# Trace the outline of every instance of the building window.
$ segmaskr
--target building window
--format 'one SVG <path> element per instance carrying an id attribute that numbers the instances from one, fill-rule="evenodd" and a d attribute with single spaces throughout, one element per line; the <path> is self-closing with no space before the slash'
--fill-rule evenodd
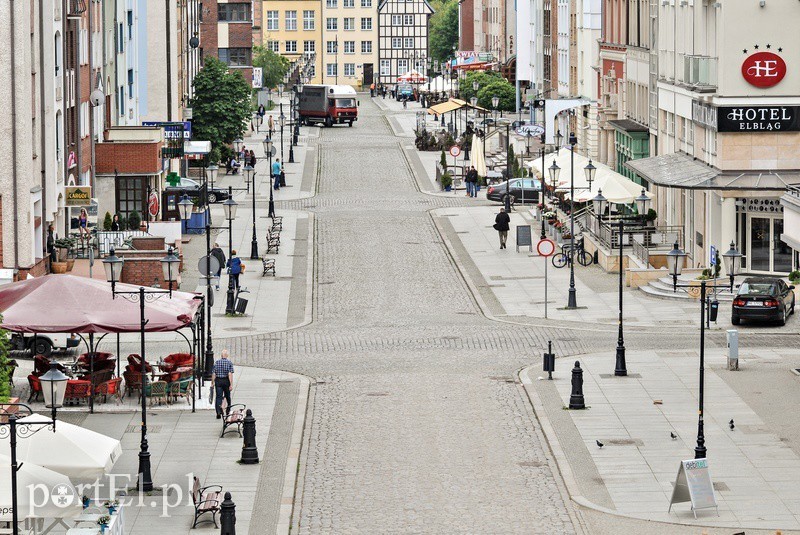
<path id="1" fill-rule="evenodd" d="M 336 63 L 327 63 L 326 68 L 327 76 L 331 77 L 336 76 L 337 76 L 338 72 L 337 65 Z"/>
<path id="2" fill-rule="evenodd" d="M 408 60 L 406 59 L 398 59 L 398 72 L 403 73 L 407 72 L 408 68 Z"/>
<path id="3" fill-rule="evenodd" d="M 383 76 L 389 76 L 390 74 L 390 60 L 382 59 L 380 61 L 380 75 Z"/>
<path id="4" fill-rule="evenodd" d="M 315 46 L 315 41 L 309 40 L 307 40 L 303 42 L 303 49 L 304 53 L 308 54 L 317 52 L 316 51 Z"/>
<path id="5" fill-rule="evenodd" d="M 363 17 L 365 18 L 361 18 L 361 30 L 364 31 L 371 31 L 372 29 L 372 18 L 370 17 Z"/>
<path id="6" fill-rule="evenodd" d="M 121 117 L 125 115 L 125 111 L 126 107 L 125 102 L 125 95 L 124 86 L 120 86 L 117 93 L 118 103 L 117 102 L 118 108 L 118 113 Z"/>
<path id="7" fill-rule="evenodd" d="M 394 49 L 398 49 L 402 48 L 402 38 L 398 37 L 393 37 L 392 40 L 392 48 Z"/>
<path id="8" fill-rule="evenodd" d="M 267 41 L 266 46 L 267 44 L 267 49 L 273 52 L 278 53 L 279 53 L 279 42 L 277 41 Z"/>
<path id="9" fill-rule="evenodd" d="M 335 41 L 327 41 L 326 44 L 326 52 L 329 54 L 335 54 L 337 51 L 337 42 Z"/>
<path id="10" fill-rule="evenodd" d="M 285 13 L 285 29 L 288 31 L 297 31 L 297 10 L 287 10 Z"/>
<path id="11" fill-rule="evenodd" d="M 250 22 L 251 18 L 251 3 L 218 3 L 218 22 Z"/>
<path id="12" fill-rule="evenodd" d="M 361 44 L 361 50 L 362 54 L 368 54 L 372 53 L 372 42 L 370 41 L 362 41 Z"/>
<path id="13" fill-rule="evenodd" d="M 220 60 L 230 66 L 238 67 L 251 65 L 251 48 L 220 48 L 218 51 L 218 56 Z"/>
<path id="14" fill-rule="evenodd" d="M 414 16 L 412 15 L 404 15 L 403 18 L 403 24 L 407 26 L 413 26 L 414 24 Z"/>
<path id="15" fill-rule="evenodd" d="M 267 30 L 279 30 L 279 11 L 275 10 L 268 10 L 266 14 Z"/>
<path id="16" fill-rule="evenodd" d="M 394 26 L 400 26 L 402 23 L 402 15 L 397 14 L 393 14 L 391 17 L 391 25 Z"/>
<path id="17" fill-rule="evenodd" d="M 326 29 L 329 31 L 334 31 L 338 30 L 338 19 L 336 18 L 327 18 L 326 21 Z"/>
<path id="18" fill-rule="evenodd" d="M 116 177 L 116 213 L 120 214 L 120 219 L 127 220 L 132 211 L 136 211 L 140 214 L 143 214 L 145 208 L 144 204 L 146 196 L 146 188 L 147 182 L 145 177 Z"/>
<path id="19" fill-rule="evenodd" d="M 295 40 L 289 40 L 285 41 L 285 52 L 288 53 L 296 53 L 297 51 L 297 41 Z"/>
<path id="20" fill-rule="evenodd" d="M 129 98 L 133 99 L 134 97 L 134 73 L 133 69 L 128 69 L 127 75 L 128 85 L 128 94 Z"/>
<path id="21" fill-rule="evenodd" d="M 347 54 L 355 54 L 355 41 L 344 41 L 344 53 Z"/>
<path id="22" fill-rule="evenodd" d="M 121 54 L 124 53 L 124 40 L 123 25 L 121 22 L 118 26 L 117 39 L 117 52 Z"/>
<path id="23" fill-rule="evenodd" d="M 349 31 L 355 30 L 355 18 L 353 17 L 348 17 L 343 19 L 343 26 L 344 30 Z"/>
<path id="24" fill-rule="evenodd" d="M 338 7 L 338 0 L 327 0 L 326 3 L 326 7 L 329 9 L 334 9 Z"/>
<path id="25" fill-rule="evenodd" d="M 355 0 L 343 0 L 343 7 L 346 8 L 354 8 L 355 6 Z"/>
<path id="26" fill-rule="evenodd" d="M 315 30 L 315 14 L 313 10 L 303 10 L 303 30 Z"/>
<path id="27" fill-rule="evenodd" d="M 309 67 L 309 76 L 311 79 L 315 78 L 316 74 L 315 64 L 311 64 Z"/>
<path id="28" fill-rule="evenodd" d="M 361 7 L 364 8 L 371 8 L 372 6 L 372 0 L 361 0 Z"/>
<path id="29" fill-rule="evenodd" d="M 128 9 L 127 14 L 128 35 L 128 39 L 131 40 L 133 39 L 133 11 Z"/>
<path id="30" fill-rule="evenodd" d="M 404 39 L 404 48 L 413 49 L 414 47 L 414 38 L 412 37 L 407 37 L 405 38 Z"/>
<path id="31" fill-rule="evenodd" d="M 345 63 L 344 66 L 344 75 L 347 77 L 354 77 L 355 75 L 355 64 L 353 63 Z"/>

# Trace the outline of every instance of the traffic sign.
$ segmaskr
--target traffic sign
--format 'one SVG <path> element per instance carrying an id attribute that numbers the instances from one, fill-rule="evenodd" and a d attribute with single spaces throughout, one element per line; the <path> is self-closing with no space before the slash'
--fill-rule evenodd
<path id="1" fill-rule="evenodd" d="M 459 146 L 455 145 L 453 145 L 449 150 L 449 154 L 455 158 L 459 156 L 461 154 L 461 150 Z"/>
<path id="2" fill-rule="evenodd" d="M 201 274 L 205 277 L 210 276 L 206 269 L 208 264 L 207 260 L 208 256 L 202 256 L 198 261 L 198 269 Z M 215 256 L 211 255 L 210 260 L 210 273 L 214 276 L 221 268 L 219 260 Z"/>
<path id="3" fill-rule="evenodd" d="M 539 240 L 536 247 L 537 251 L 540 256 L 548 257 L 553 255 L 556 250 L 556 244 L 551 240 L 547 238 Z"/>

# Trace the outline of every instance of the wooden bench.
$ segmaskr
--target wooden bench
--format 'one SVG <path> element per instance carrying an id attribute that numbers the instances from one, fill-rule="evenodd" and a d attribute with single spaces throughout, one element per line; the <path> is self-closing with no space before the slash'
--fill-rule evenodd
<path id="1" fill-rule="evenodd" d="M 272 251 L 278 254 L 280 245 L 280 239 L 278 234 L 276 237 L 276 234 L 268 231 L 266 239 L 267 241 L 267 248 L 266 253 L 268 254 Z"/>
<path id="2" fill-rule="evenodd" d="M 280 231 L 268 229 L 267 232 L 267 240 L 270 241 L 276 241 L 279 246 L 280 244 Z"/>
<path id="3" fill-rule="evenodd" d="M 200 518 L 203 514 L 212 513 L 212 521 L 217 528 L 216 515 L 220 510 L 222 487 L 218 485 L 212 485 L 204 487 L 200 487 L 199 479 L 195 476 L 193 479 L 192 497 L 195 510 L 194 521 L 192 527 L 193 530 L 198 523 Z M 205 523 L 210 520 L 204 520 Z"/>
<path id="4" fill-rule="evenodd" d="M 282 229 L 282 221 L 283 217 L 281 216 L 273 216 L 272 219 L 272 229 L 270 230 L 277 231 L 281 231 Z"/>
<path id="5" fill-rule="evenodd" d="M 221 439 L 227 433 L 232 432 L 227 428 L 234 427 L 239 437 L 242 437 L 241 430 L 245 413 L 246 405 L 242 404 L 233 404 L 223 418 L 223 425 L 220 437 Z"/>
<path id="6" fill-rule="evenodd" d="M 262 257 L 263 271 L 262 276 L 266 276 L 267 274 L 271 272 L 272 276 L 276 276 L 275 263 L 275 259 L 271 258 Z"/>

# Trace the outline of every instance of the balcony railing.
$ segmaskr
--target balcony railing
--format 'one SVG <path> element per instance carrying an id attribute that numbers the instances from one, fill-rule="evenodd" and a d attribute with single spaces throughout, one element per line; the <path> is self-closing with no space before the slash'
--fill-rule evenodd
<path id="1" fill-rule="evenodd" d="M 593 212 L 588 212 L 583 216 L 581 226 L 592 235 L 605 247 L 611 250 L 617 249 L 622 238 L 624 246 L 631 247 L 632 253 L 648 267 L 650 253 L 655 250 L 664 251 L 671 250 L 676 241 L 683 248 L 683 226 L 662 226 L 652 227 L 644 226 L 632 221 L 625 225 L 623 234 L 621 237 L 618 226 L 619 216 L 611 216 L 600 221 Z"/>
<path id="2" fill-rule="evenodd" d="M 717 87 L 717 58 L 695 55 L 686 55 L 684 58 L 684 76 L 683 78 L 685 83 L 696 87 L 713 88 Z"/>

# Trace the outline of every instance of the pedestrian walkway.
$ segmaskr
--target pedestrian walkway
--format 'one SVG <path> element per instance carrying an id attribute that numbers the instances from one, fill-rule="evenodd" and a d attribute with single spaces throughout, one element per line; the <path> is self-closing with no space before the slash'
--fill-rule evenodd
<path id="1" fill-rule="evenodd" d="M 295 374 L 255 368 L 237 367 L 232 392 L 233 403 L 245 403 L 256 419 L 256 443 L 261 463 L 254 465 L 244 465 L 237 462 L 241 456 L 242 440 L 234 431 L 220 439 L 221 421 L 216 419 L 213 411 L 192 411 L 148 412 L 148 438 L 154 486 L 157 491 L 140 499 L 134 490 L 128 492 L 129 498 L 124 499 L 125 532 L 131 534 L 217 532 L 212 523 L 200 524 L 196 530 L 191 530 L 194 511 L 190 492 L 193 476 L 198 476 L 202 486 L 219 485 L 231 493 L 236 506 L 236 530 L 240 533 L 288 533 L 296 476 L 296 469 L 305 416 L 309 379 Z M 121 440 L 123 453 L 112 469 L 118 487 L 135 485 L 141 436 L 139 412 L 124 413 L 100 413 L 70 416 L 82 418 L 82 426 Z M 108 487 L 101 491 L 101 497 L 107 497 Z M 161 488 L 169 489 L 165 495 Z"/>
<path id="2" fill-rule="evenodd" d="M 794 357 L 792 350 L 748 350 L 746 358 L 740 361 L 740 371 L 727 371 L 724 350 L 706 350 L 704 431 L 709 469 L 719 507 L 719 517 L 713 509 L 697 511 L 696 521 L 688 503 L 676 504 L 667 512 L 680 461 L 693 459 L 697 436 L 698 354 L 695 350 L 661 350 L 627 352 L 628 377 L 614 377 L 615 357 L 610 353 L 584 355 L 579 360 L 583 373 L 586 410 L 563 410 L 570 404 L 572 359 L 557 360 L 554 381 L 547 381 L 539 366 L 523 369 L 520 376 L 556 458 L 573 501 L 592 508 L 611 511 L 624 516 L 655 521 L 746 529 L 800 529 L 800 455 L 790 445 L 791 424 L 777 424 L 768 414 L 785 406 L 776 398 L 770 409 L 759 395 L 763 389 L 774 389 L 774 396 L 792 397 L 797 382 L 786 372 L 786 379 L 771 380 L 771 386 L 763 385 L 763 367 L 768 364 L 789 365 Z"/>

